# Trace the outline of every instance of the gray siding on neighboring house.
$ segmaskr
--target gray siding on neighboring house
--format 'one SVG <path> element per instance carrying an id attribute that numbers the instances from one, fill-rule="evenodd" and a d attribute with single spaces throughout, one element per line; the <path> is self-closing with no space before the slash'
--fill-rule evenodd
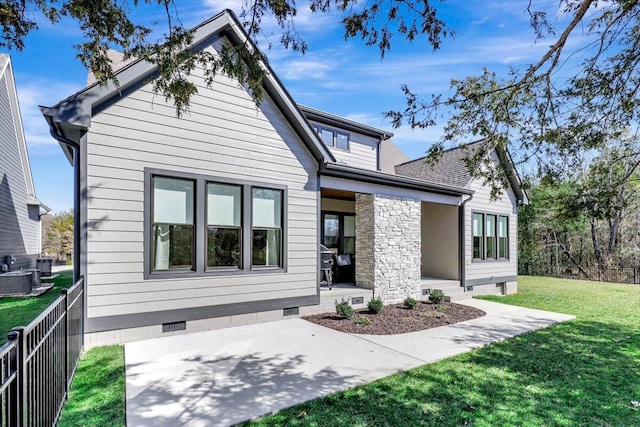
<path id="1" fill-rule="evenodd" d="M 517 275 L 517 206 L 516 197 L 509 187 L 499 200 L 491 201 L 489 186 L 484 186 L 480 180 L 473 180 L 470 188 L 475 191 L 473 199 L 465 205 L 465 262 L 466 266 L 465 281 L 486 279 L 487 283 L 501 282 L 503 280 L 490 280 L 494 278 L 513 277 Z M 483 261 L 473 260 L 472 212 L 491 213 L 508 216 L 509 260 Z"/>
<path id="2" fill-rule="evenodd" d="M 245 90 L 234 81 L 222 76 L 217 76 L 212 89 L 207 88 L 201 75 L 193 76 L 199 93 L 192 98 L 189 114 L 176 119 L 174 107 L 165 103 L 162 97 L 153 95 L 148 84 L 94 116 L 87 138 L 88 228 L 87 258 L 88 318 L 242 303 L 317 295 L 318 230 L 317 217 L 318 203 L 317 164 L 270 98 L 266 97 L 258 109 Z M 193 277 L 173 279 L 144 279 L 144 168 L 152 168 L 283 186 L 287 186 L 287 272 Z"/>
<path id="3" fill-rule="evenodd" d="M 39 256 L 40 243 L 38 206 L 28 206 L 29 194 L 30 172 L 17 100 L 14 83 L 7 57 L 0 55 L 0 225 L 0 264 L 5 264 L 5 255 L 15 255 L 16 261 L 10 269 L 15 270 L 22 268 L 35 268 L 35 259 Z"/>

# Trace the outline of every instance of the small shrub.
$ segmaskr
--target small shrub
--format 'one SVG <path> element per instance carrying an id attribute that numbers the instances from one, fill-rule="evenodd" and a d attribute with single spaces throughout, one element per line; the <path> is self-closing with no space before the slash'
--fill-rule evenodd
<path id="1" fill-rule="evenodd" d="M 437 305 L 434 309 L 440 312 L 445 313 L 450 311 L 450 307 L 446 305 Z"/>
<path id="2" fill-rule="evenodd" d="M 383 302 L 381 298 L 372 298 L 368 303 L 368 310 L 376 314 L 380 313 L 383 309 L 384 307 Z"/>
<path id="3" fill-rule="evenodd" d="M 403 304 L 405 308 L 412 309 L 412 310 L 416 308 L 418 303 L 416 299 L 411 297 L 408 297 L 404 299 Z"/>
<path id="4" fill-rule="evenodd" d="M 364 316 L 361 316 L 353 322 L 357 323 L 355 324 L 364 325 L 370 325 L 371 323 L 370 319 Z"/>
<path id="5" fill-rule="evenodd" d="M 430 293 L 429 298 L 430 301 L 435 304 L 439 304 L 445 301 L 445 297 L 444 293 L 440 290 L 435 290 Z"/>
<path id="6" fill-rule="evenodd" d="M 354 314 L 354 310 L 351 306 L 348 301 L 344 301 L 338 302 L 336 301 L 335 305 L 336 311 L 337 314 L 341 315 L 347 319 L 351 319 L 352 318 Z"/>

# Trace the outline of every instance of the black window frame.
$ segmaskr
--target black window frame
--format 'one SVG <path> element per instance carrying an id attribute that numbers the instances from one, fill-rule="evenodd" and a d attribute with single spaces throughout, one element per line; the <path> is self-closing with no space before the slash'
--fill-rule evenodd
<path id="1" fill-rule="evenodd" d="M 151 228 L 150 251 L 151 255 L 150 264 L 151 269 L 153 265 L 156 251 L 155 243 L 156 229 L 156 225 L 164 225 L 168 226 L 170 235 L 174 234 L 176 227 L 182 227 L 186 226 L 191 228 L 191 265 L 188 267 L 177 267 L 171 268 L 170 263 L 168 269 L 155 269 L 154 272 L 176 272 L 181 274 L 184 272 L 194 271 L 196 264 L 195 247 L 196 249 L 196 237 L 195 233 L 196 225 L 196 208 L 197 182 L 191 179 L 180 177 L 171 177 L 163 175 L 157 175 L 151 178 L 151 189 L 150 193 L 151 201 L 151 206 L 154 206 L 155 196 L 155 191 L 154 178 L 160 178 L 169 179 L 177 181 L 186 181 L 192 183 L 193 200 L 191 224 L 160 222 L 155 221 L 155 216 L 152 211 L 149 223 Z M 172 248 L 170 244 L 169 251 L 169 260 Z"/>
<path id="2" fill-rule="evenodd" d="M 472 262 L 506 262 L 510 261 L 510 248 L 509 244 L 510 230 L 509 226 L 510 220 L 509 215 L 502 214 L 495 212 L 481 211 L 473 210 L 471 213 L 471 255 Z M 482 219 L 481 258 L 475 257 L 475 247 L 473 225 L 473 220 L 475 215 L 481 215 Z M 487 216 L 495 216 L 494 229 L 494 249 L 495 257 L 488 258 L 488 244 L 487 221 Z M 499 235 L 500 219 L 505 218 L 507 222 L 506 234 L 506 257 L 500 257 L 500 239 Z"/>
<path id="3" fill-rule="evenodd" d="M 288 269 L 288 187 L 284 185 L 214 176 L 153 168 L 144 168 L 144 175 L 145 194 L 144 199 L 144 279 L 149 280 L 193 277 L 245 275 L 252 274 L 286 273 Z M 153 236 L 153 178 L 158 176 L 169 178 L 193 180 L 195 184 L 194 205 L 194 267 L 190 270 L 152 270 Z M 241 186 L 241 268 L 230 267 L 207 267 L 207 183 L 216 183 Z M 251 195 L 254 187 L 281 191 L 282 196 L 281 205 L 281 245 L 280 266 L 251 267 L 252 205 Z"/>
<path id="4" fill-rule="evenodd" d="M 314 124 L 313 127 L 320 138 L 320 139 L 326 146 L 347 152 L 350 152 L 351 142 L 351 133 L 343 131 L 316 124 Z M 332 143 L 330 146 L 326 144 L 322 137 L 322 131 L 332 132 Z M 343 148 L 338 146 L 338 135 L 342 135 L 346 137 L 347 141 L 347 147 Z"/>
<path id="5" fill-rule="evenodd" d="M 255 185 L 250 187 L 251 195 L 250 195 L 252 202 L 251 207 L 251 225 L 250 229 L 251 251 L 251 258 L 245 262 L 249 262 L 251 270 L 264 270 L 282 268 L 284 248 L 283 249 L 284 243 L 283 239 L 284 231 L 284 223 L 283 219 L 284 205 L 284 191 L 276 188 Z M 280 191 L 281 195 L 280 206 L 280 228 L 274 227 L 258 226 L 254 226 L 253 221 L 254 220 L 253 213 L 253 193 L 256 189 Z M 279 236 L 280 243 L 279 251 L 279 266 L 254 264 L 254 231 L 258 230 L 261 231 L 279 230 Z"/>
<path id="6" fill-rule="evenodd" d="M 205 224 L 206 228 L 205 233 L 205 251 L 206 255 L 205 262 L 205 271 L 216 270 L 220 271 L 225 270 L 242 270 L 245 261 L 243 258 L 243 236 L 244 232 L 243 221 L 242 219 L 245 213 L 244 199 L 243 194 L 246 189 L 243 185 L 225 182 L 215 181 L 210 180 L 205 182 Z M 209 224 L 209 204 L 207 199 L 209 196 L 209 185 L 215 184 L 239 187 L 240 191 L 240 226 L 234 226 L 215 224 Z M 209 266 L 208 252 L 209 250 L 209 232 L 212 228 L 230 230 L 239 230 L 239 242 L 240 258 L 237 266 Z"/>

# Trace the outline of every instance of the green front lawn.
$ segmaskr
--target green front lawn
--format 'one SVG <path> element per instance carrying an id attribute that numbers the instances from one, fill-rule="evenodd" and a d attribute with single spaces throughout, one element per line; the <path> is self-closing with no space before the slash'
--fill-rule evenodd
<path id="1" fill-rule="evenodd" d="M 437 363 L 427 365 L 289 409 L 250 424 L 256 426 L 439 426 L 447 425 L 500 426 L 623 426 L 640 425 L 640 321 L 640 286 L 611 284 L 532 277 L 519 277 L 519 294 L 503 298 L 486 298 L 506 303 L 572 314 L 578 319 L 524 335 Z"/>
<path id="2" fill-rule="evenodd" d="M 249 424 L 253 426 L 446 426 L 623 426 L 640 425 L 640 293 L 640 286 L 611 284 L 533 277 L 519 277 L 519 294 L 503 298 L 490 298 L 506 303 L 572 314 L 578 319 L 524 335 L 459 356 L 388 377 L 378 381 L 297 406 Z M 65 426 L 124 426 L 124 362 L 122 346 L 95 348 L 86 353 L 81 360 L 60 425 Z"/>
<path id="3" fill-rule="evenodd" d="M 86 352 L 82 357 L 71 386 L 67 403 L 63 409 L 58 425 L 60 427 L 86 427 L 90 426 L 109 427 L 120 427 L 125 425 L 125 384 L 124 351 L 123 346 L 118 345 L 94 348 Z"/>
<path id="4" fill-rule="evenodd" d="M 10 330 L 17 326 L 26 326 L 49 306 L 55 300 L 61 295 L 60 291 L 73 285 L 73 270 L 66 270 L 59 273 L 60 275 L 53 280 L 55 286 L 44 294 L 38 297 L 6 297 L 0 298 L 0 346 L 7 341 L 7 335 Z"/>

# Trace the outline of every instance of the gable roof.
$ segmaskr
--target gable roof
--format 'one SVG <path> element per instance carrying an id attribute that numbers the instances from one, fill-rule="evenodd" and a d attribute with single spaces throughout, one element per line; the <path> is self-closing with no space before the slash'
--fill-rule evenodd
<path id="1" fill-rule="evenodd" d="M 59 141 L 70 161 L 73 159 L 73 151 L 70 146 L 79 146 L 82 132 L 90 126 L 91 118 L 118 99 L 136 89 L 150 78 L 157 76 L 157 66 L 138 58 L 115 73 L 120 85 L 109 82 L 103 86 L 96 83 L 91 85 L 51 107 L 40 106 L 41 111 L 50 126 L 52 135 Z M 265 91 L 273 100 L 291 126 L 314 157 L 320 163 L 326 160 L 335 161 L 334 157 L 324 145 L 305 119 L 303 114 L 267 63 L 261 62 L 260 65 L 265 73 L 263 84 Z M 202 49 L 222 37 L 226 37 L 235 43 L 249 43 L 249 49 L 257 49 L 232 11 L 226 9 L 194 28 L 194 37 L 189 49 L 197 50 Z"/>
<path id="2" fill-rule="evenodd" d="M 419 179 L 430 182 L 462 188 L 468 188 L 473 178 L 467 167 L 465 160 L 470 151 L 482 149 L 483 139 L 466 144 L 444 151 L 439 160 L 433 165 L 426 160 L 426 156 L 394 166 L 396 174 Z M 528 199 L 521 186 L 521 182 L 509 153 L 498 146 L 495 151 L 519 203 L 524 204 L 528 203 Z"/>
<path id="3" fill-rule="evenodd" d="M 392 174 L 396 174 L 395 166 L 410 161 L 409 157 L 390 139 L 381 141 L 380 152 L 380 170 L 385 173 Z"/>
<path id="4" fill-rule="evenodd" d="M 344 130 L 351 131 L 379 139 L 385 140 L 393 136 L 393 133 L 358 122 L 324 111 L 300 104 L 298 106 L 308 120 L 316 121 L 317 122 L 338 127 Z"/>
<path id="5" fill-rule="evenodd" d="M 394 166 L 396 174 L 417 178 L 436 183 L 452 185 L 458 187 L 467 187 L 471 180 L 471 176 L 463 160 L 470 148 L 471 144 L 450 149 L 445 151 L 434 166 L 426 160 L 426 156 Z"/>
<path id="6" fill-rule="evenodd" d="M 0 81 L 6 85 L 7 93 L 8 111 L 5 113 L 10 115 L 13 123 L 14 131 L 12 137 L 15 137 L 21 165 L 27 192 L 27 204 L 42 207 L 45 211 L 49 211 L 49 208 L 36 198 L 35 191 L 26 142 L 17 93 L 11 60 L 9 55 L 0 53 Z M 7 138 L 7 135 L 2 136 Z"/>

